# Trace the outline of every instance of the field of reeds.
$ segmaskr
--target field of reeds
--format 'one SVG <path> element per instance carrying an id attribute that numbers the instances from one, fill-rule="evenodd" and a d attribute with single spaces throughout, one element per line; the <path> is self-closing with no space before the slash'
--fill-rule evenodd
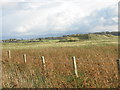
<path id="1" fill-rule="evenodd" d="M 118 49 L 117 42 L 103 41 L 84 41 L 80 42 L 70 42 L 50 43 L 38 43 L 34 44 L 30 43 L 15 43 L 3 43 L 2 58 L 2 66 L 3 72 L 2 77 L 3 75 L 2 84 L 3 88 L 117 88 L 119 87 L 118 80 L 118 72 L 116 60 L 118 59 Z M 72 57 L 75 56 L 77 65 L 78 75 L 80 77 L 76 77 L 74 71 Z M 43 66 L 41 56 L 45 56 L 45 67 Z M 23 58 L 23 54 L 26 54 L 27 58 L 26 59 L 26 63 L 25 63 Z M 11 58 L 8 57 L 8 50 L 12 51 L 11 52 Z"/>

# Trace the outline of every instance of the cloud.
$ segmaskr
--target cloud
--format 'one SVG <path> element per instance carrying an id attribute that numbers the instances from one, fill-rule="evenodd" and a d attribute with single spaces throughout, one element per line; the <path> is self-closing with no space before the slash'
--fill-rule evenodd
<path id="1" fill-rule="evenodd" d="M 0 19 L 2 18 L 3 20 L 3 37 L 10 36 L 22 36 L 20 37 L 27 35 L 41 35 L 39 36 L 48 35 L 58 34 L 75 33 L 83 33 L 88 32 L 105 30 L 113 27 L 118 24 L 117 19 L 118 19 L 117 14 L 117 6 L 118 0 L 111 0 L 107 1 L 103 0 L 93 0 L 93 3 L 91 3 L 91 0 L 83 0 L 85 1 L 79 0 L 54 0 L 44 0 L 46 1 L 40 0 L 22 0 L 14 1 L 14 3 L 13 4 L 11 0 L 6 0 L 10 2 L 6 4 L 4 0 L 3 2 L 3 15 Z"/>
<path id="2" fill-rule="evenodd" d="M 79 20 L 75 23 L 69 27 L 69 29 L 74 30 L 76 32 L 82 32 L 80 31 L 85 32 L 90 32 L 105 31 L 116 31 L 118 30 L 117 26 L 118 28 L 118 16 L 117 12 L 118 14 L 117 8 L 114 4 L 113 6 L 110 6 L 106 8 L 100 9 L 102 10 L 93 11 L 90 15 Z"/>

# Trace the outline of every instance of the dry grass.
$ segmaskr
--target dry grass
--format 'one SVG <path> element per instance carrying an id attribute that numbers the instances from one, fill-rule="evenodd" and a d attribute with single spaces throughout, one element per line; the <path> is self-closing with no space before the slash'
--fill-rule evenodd
<path id="1" fill-rule="evenodd" d="M 11 52 L 12 58 L 10 59 L 8 58 L 6 49 L 3 49 L 3 84 L 3 88 L 23 88 L 27 87 L 32 88 L 78 88 L 114 88 L 118 87 L 118 77 L 117 73 L 118 73 L 116 64 L 116 60 L 118 57 L 118 50 L 117 46 L 111 45 L 107 46 L 102 46 L 86 47 L 82 48 L 78 47 L 58 47 L 52 48 L 52 47 L 36 49 L 12 49 Z M 76 56 L 78 71 L 79 77 L 77 78 L 75 77 L 73 69 L 72 56 Z M 44 70 L 42 63 L 41 56 L 45 56 L 46 63 L 46 67 Z M 23 54 L 27 54 L 27 63 L 25 64 L 23 60 Z"/>

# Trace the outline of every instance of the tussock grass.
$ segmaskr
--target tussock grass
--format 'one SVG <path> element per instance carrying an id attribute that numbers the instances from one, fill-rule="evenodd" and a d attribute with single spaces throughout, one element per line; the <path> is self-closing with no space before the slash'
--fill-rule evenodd
<path id="1" fill-rule="evenodd" d="M 9 48 L 3 49 L 3 57 L 2 55 L 3 61 L 2 59 L 3 67 L 3 80 L 2 85 L 3 83 L 3 88 L 28 88 L 26 87 L 33 88 L 83 88 L 114 88 L 118 87 L 118 77 L 117 72 L 118 74 L 116 60 L 118 57 L 118 49 L 116 45 L 96 45 L 92 46 L 87 46 L 81 47 L 77 46 L 69 47 L 55 47 L 35 48 L 13 49 L 12 47 L 11 51 L 11 55 L 12 57 L 13 58 L 9 59 L 6 53 L 8 49 Z M 72 56 L 76 56 L 76 58 L 78 70 L 79 77 L 77 79 L 74 74 L 73 67 Z M 43 68 L 42 63 L 41 56 L 45 56 L 46 64 L 46 69 Z M 25 64 L 23 60 L 23 54 L 27 54 L 27 63 Z"/>

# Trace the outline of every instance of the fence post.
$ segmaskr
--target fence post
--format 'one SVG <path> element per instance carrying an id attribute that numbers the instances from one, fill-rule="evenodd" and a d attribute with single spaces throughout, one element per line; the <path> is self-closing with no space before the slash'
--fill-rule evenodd
<path id="1" fill-rule="evenodd" d="M 24 63 L 26 63 L 27 59 L 26 58 L 26 54 L 23 55 Z"/>
<path id="2" fill-rule="evenodd" d="M 11 51 L 9 49 L 8 54 L 8 58 L 11 58 Z"/>
<path id="3" fill-rule="evenodd" d="M 74 55 L 72 58 L 73 59 L 73 63 L 74 71 L 77 78 L 78 76 L 77 67 L 76 63 L 76 59 Z"/>
<path id="4" fill-rule="evenodd" d="M 46 65 L 45 64 L 45 57 L 44 56 L 40 57 L 42 58 L 42 63 L 45 70 Z"/>
<path id="5" fill-rule="evenodd" d="M 117 59 L 117 61 L 118 73 L 120 76 L 120 59 Z"/>

